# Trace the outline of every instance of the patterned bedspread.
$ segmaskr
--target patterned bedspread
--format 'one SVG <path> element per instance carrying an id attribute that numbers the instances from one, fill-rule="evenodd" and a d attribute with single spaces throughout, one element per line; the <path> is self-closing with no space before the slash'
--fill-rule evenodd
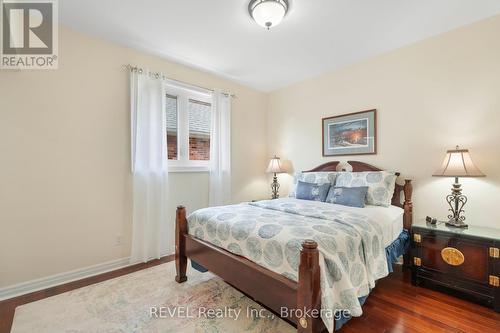
<path id="1" fill-rule="evenodd" d="M 189 234 L 244 257 L 292 280 L 297 281 L 301 242 L 306 239 L 312 239 L 317 242 L 320 253 L 322 308 L 330 311 L 341 310 L 349 310 L 352 316 L 361 316 L 362 310 L 358 298 L 369 294 L 370 289 L 375 286 L 375 281 L 388 275 L 387 261 L 383 244 L 381 224 L 365 215 L 345 209 L 341 206 L 292 198 L 281 199 L 202 209 L 193 212 L 188 218 L 188 226 Z M 321 317 L 329 331 L 333 331 L 333 316 Z"/>

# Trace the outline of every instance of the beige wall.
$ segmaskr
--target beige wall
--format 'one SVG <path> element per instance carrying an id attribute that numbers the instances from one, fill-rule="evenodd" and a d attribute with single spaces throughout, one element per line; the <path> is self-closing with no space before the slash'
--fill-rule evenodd
<path id="1" fill-rule="evenodd" d="M 270 94 L 268 109 L 268 137 L 268 154 L 276 153 L 289 160 L 294 170 L 304 170 L 335 158 L 321 158 L 321 118 L 346 113 L 374 108 L 378 109 L 378 155 L 338 157 L 342 162 L 349 159 L 364 161 L 386 169 L 399 170 L 414 180 L 415 191 L 414 195 L 415 219 L 431 215 L 443 218 L 447 215 L 444 196 L 450 192 L 452 179 L 431 178 L 432 173 L 440 166 L 447 148 L 452 148 L 457 144 L 470 149 L 474 160 L 488 178 L 462 179 L 464 190 L 469 199 L 466 209 L 467 221 L 474 225 L 486 225 L 500 227 L 500 221 L 497 217 L 500 185 L 500 15 L 491 19 L 420 42 L 326 75 L 297 84 Z M 291 177 L 284 174 L 281 178 L 285 192 Z"/>
<path id="2" fill-rule="evenodd" d="M 128 74 L 120 68 L 122 64 L 136 64 L 167 73 L 169 77 L 198 85 L 231 91 L 239 97 L 233 101 L 232 134 L 233 198 L 235 202 L 267 196 L 267 182 L 264 173 L 267 161 L 266 148 L 266 95 L 212 75 L 81 34 L 61 27 L 59 69 L 52 71 L 0 71 L 0 287 L 129 256 L 131 233 L 131 176 L 129 170 L 130 156 Z M 171 217 L 177 204 L 186 204 L 189 211 L 208 205 L 208 175 L 201 173 L 170 174 L 171 200 L 169 204 Z M 123 237 L 120 245 L 115 244 L 118 235 Z M 169 223 L 173 227 L 173 219 Z"/>

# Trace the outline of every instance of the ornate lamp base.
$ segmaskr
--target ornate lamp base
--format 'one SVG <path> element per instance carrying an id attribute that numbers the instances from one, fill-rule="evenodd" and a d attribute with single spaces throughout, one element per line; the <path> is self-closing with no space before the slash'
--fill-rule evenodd
<path id="1" fill-rule="evenodd" d="M 450 220 L 445 223 L 448 226 L 460 228 L 468 228 L 468 225 L 464 222 L 461 220 L 450 219 Z"/>
<path id="2" fill-rule="evenodd" d="M 449 211 L 452 213 L 448 216 L 449 220 L 445 225 L 455 227 L 462 228 L 467 228 L 468 226 L 465 222 L 465 216 L 463 215 L 464 211 L 463 207 L 467 202 L 467 197 L 461 194 L 462 190 L 461 185 L 458 181 L 458 177 L 455 177 L 455 183 L 453 184 L 452 193 L 446 197 L 446 201 L 447 201 L 450 207 Z"/>
<path id="3" fill-rule="evenodd" d="M 279 188 L 280 186 L 277 180 L 277 176 L 274 172 L 273 181 L 271 185 L 272 193 L 272 199 L 276 199 L 279 198 Z"/>

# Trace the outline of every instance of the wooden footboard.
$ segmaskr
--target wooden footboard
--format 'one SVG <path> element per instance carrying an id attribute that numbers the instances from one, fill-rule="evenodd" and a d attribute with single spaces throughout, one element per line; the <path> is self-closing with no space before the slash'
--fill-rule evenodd
<path id="1" fill-rule="evenodd" d="M 180 283 L 186 281 L 187 257 L 198 263 L 257 302 L 261 304 L 279 316 L 292 313 L 289 317 L 282 317 L 297 326 L 297 332 L 304 333 L 314 333 L 327 331 L 319 315 L 321 307 L 319 256 L 316 242 L 309 240 L 303 242 L 300 256 L 299 275 L 298 283 L 258 265 L 243 257 L 231 253 L 202 240 L 196 239 L 187 233 L 186 209 L 179 205 L 176 216 L 176 245 L 175 249 L 176 273 L 175 280 Z M 317 313 L 317 316 L 303 316 L 298 318 L 295 313 Z M 287 311 L 282 311 L 284 307 Z"/>

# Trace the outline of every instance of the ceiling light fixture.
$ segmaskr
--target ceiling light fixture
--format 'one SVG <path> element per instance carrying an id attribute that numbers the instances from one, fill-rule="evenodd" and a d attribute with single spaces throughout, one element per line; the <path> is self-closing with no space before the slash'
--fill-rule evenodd
<path id="1" fill-rule="evenodd" d="M 277 25 L 282 21 L 288 10 L 289 5 L 287 0 L 252 0 L 249 4 L 248 9 L 251 16 L 259 25 L 268 29 Z"/>

